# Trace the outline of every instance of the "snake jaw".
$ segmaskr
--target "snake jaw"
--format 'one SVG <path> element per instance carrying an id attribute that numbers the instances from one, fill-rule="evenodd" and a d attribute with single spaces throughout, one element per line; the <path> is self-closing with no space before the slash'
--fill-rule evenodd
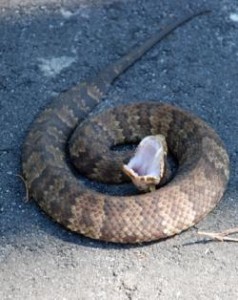
<path id="1" fill-rule="evenodd" d="M 167 146 L 164 135 L 151 135 L 153 136 L 148 136 L 143 139 L 138 146 L 135 152 L 135 154 L 126 165 L 123 165 L 122 169 L 125 174 L 130 177 L 132 181 L 139 190 L 147 192 L 155 190 L 160 181 L 164 174 L 165 162 L 165 158 L 167 155 Z"/>

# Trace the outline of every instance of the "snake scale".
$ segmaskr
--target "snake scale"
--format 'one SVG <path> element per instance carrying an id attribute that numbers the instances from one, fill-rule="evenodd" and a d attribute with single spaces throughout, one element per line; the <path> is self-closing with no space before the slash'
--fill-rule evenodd
<path id="1" fill-rule="evenodd" d="M 87 122 L 88 115 L 101 101 L 103 96 L 113 81 L 159 41 L 176 28 L 205 11 L 199 11 L 188 15 L 174 22 L 120 59 L 100 72 L 95 78 L 84 83 L 79 84 L 62 93 L 51 102 L 46 109 L 42 111 L 32 124 L 23 146 L 22 157 L 23 176 L 30 195 L 49 216 L 67 228 L 91 238 L 112 242 L 127 243 L 137 243 L 157 240 L 174 235 L 194 225 L 212 210 L 221 198 L 227 185 L 229 174 L 229 158 L 222 142 L 216 133 L 203 121 L 197 117 L 174 106 L 153 102 L 130 104 L 114 108 L 95 116 Z M 117 183 L 122 180 L 121 171 L 117 169 L 120 165 L 110 149 L 113 145 L 130 142 L 137 142 L 146 135 L 159 133 L 165 136 L 169 149 L 178 162 L 178 169 L 174 178 L 164 186 L 150 193 L 124 196 L 113 196 L 96 191 L 86 185 L 84 181 L 78 179 L 69 162 L 68 154 L 71 150 L 73 156 L 78 151 L 81 164 L 79 172 L 88 173 L 90 178 L 108 181 L 113 178 Z M 77 130 L 80 135 L 78 139 L 74 137 Z M 86 140 L 81 144 L 81 136 Z M 88 165 L 84 163 L 89 158 Z M 75 148 L 79 143 L 79 150 Z"/>

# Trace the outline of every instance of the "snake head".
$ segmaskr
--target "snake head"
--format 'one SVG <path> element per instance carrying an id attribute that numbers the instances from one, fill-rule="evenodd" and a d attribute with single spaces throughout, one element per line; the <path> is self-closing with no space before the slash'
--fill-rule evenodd
<path id="1" fill-rule="evenodd" d="M 165 165 L 165 161 L 168 151 L 167 144 L 163 135 L 154 135 L 146 137 L 141 141 L 136 149 L 134 156 L 130 160 L 127 165 L 123 165 L 122 169 L 125 174 L 130 177 L 132 181 L 139 190 L 146 192 L 155 190 L 157 185 L 159 184 L 164 174 Z"/>

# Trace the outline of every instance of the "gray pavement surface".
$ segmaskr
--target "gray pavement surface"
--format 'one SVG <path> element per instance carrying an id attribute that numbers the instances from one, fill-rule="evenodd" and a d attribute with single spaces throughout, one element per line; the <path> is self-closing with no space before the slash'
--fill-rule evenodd
<path id="1" fill-rule="evenodd" d="M 218 231 L 238 226 L 238 158 L 238 9 L 237 0 L 185 1 L 169 0 L 93 1 L 14 0 L 0 2 L 0 299 L 65 299 L 69 300 L 80 299 L 126 299 L 190 299 L 238 299 L 238 243 L 204 242 L 204 237 L 197 236 L 197 230 Z M 204 119 L 218 132 L 226 145 L 231 159 L 231 177 L 227 191 L 217 208 L 194 228 L 165 241 L 140 246 L 114 245 L 95 241 L 69 232 L 49 219 L 32 201 L 26 202 L 24 185 L 17 175 L 21 172 L 20 158 L 22 145 L 28 128 L 38 112 L 42 110 L 54 95 L 78 82 L 96 74 L 96 72 L 125 53 L 130 48 L 160 28 L 174 17 L 182 15 L 188 8 L 192 9 L 206 3 L 214 10 L 210 15 L 197 18 L 179 29 L 158 45 L 115 82 L 100 109 L 121 103 L 147 99 L 156 99 L 175 104 L 192 112 Z"/>

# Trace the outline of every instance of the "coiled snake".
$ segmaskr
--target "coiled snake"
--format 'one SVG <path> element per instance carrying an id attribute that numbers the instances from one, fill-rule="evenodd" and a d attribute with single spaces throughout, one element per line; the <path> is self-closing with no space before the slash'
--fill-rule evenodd
<path id="1" fill-rule="evenodd" d="M 115 108 L 105 112 L 91 120 L 91 126 L 84 121 L 90 112 L 98 105 L 109 86 L 115 79 L 160 40 L 176 28 L 194 17 L 204 12 L 200 12 L 188 15 L 167 27 L 161 32 L 154 35 L 141 46 L 133 50 L 98 74 L 95 79 L 78 85 L 58 96 L 35 120 L 24 143 L 22 157 L 23 174 L 30 196 L 34 198 L 42 209 L 56 221 L 71 230 L 92 238 L 111 242 L 130 243 L 158 240 L 178 233 L 194 225 L 213 209 L 222 196 L 226 187 L 229 175 L 229 159 L 223 144 L 217 134 L 204 122 L 198 118 L 171 105 L 151 103 L 139 103 Z M 82 129 L 78 129 L 85 137 L 86 142 L 78 150 L 83 173 L 88 171 L 93 179 L 102 176 L 101 180 L 107 181 L 111 178 L 119 182 L 122 176 L 114 155 L 110 150 L 113 145 L 129 142 L 137 142 L 146 135 L 159 133 L 165 136 L 169 149 L 178 161 L 178 169 L 175 177 L 166 185 L 150 193 L 127 196 L 113 196 L 101 193 L 90 188 L 81 180 L 77 179 L 69 163 L 66 149 L 71 136 L 78 124 L 82 124 L 83 120 L 86 124 Z M 85 159 L 93 155 L 85 168 Z M 93 149 L 89 154 L 88 145 Z M 71 150 L 76 148 L 70 145 Z M 107 163 L 110 159 L 112 164 Z"/>

